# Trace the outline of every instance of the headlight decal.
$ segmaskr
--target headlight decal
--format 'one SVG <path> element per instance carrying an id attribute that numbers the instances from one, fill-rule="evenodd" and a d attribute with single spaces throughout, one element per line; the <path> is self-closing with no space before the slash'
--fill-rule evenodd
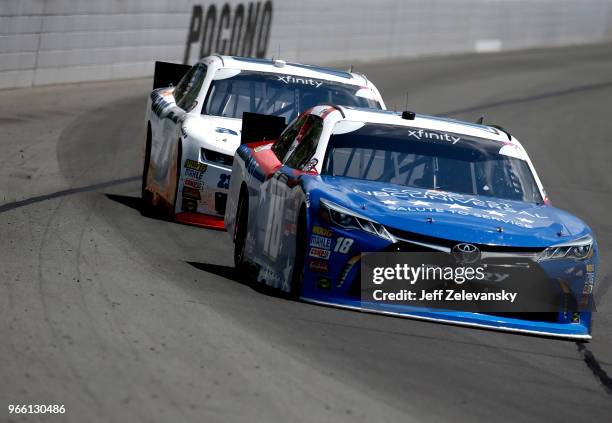
<path id="1" fill-rule="evenodd" d="M 331 225 L 335 225 L 345 229 L 357 229 L 390 241 L 395 242 L 394 238 L 383 225 L 352 211 L 325 199 L 320 199 L 319 206 L 319 216 L 321 220 Z"/>
<path id="2" fill-rule="evenodd" d="M 547 248 L 542 252 L 538 258 L 538 261 L 542 261 L 560 259 L 564 259 L 585 260 L 592 257 L 593 253 L 593 238 L 589 235 L 573 241 L 553 246 Z"/>

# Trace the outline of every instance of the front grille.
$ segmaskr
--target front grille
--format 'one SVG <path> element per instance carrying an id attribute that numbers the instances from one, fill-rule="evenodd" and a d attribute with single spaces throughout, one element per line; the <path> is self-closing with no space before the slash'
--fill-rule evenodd
<path id="1" fill-rule="evenodd" d="M 233 163 L 233 156 L 228 155 L 211 150 L 203 148 L 202 147 L 201 152 L 202 158 L 208 161 L 232 167 Z"/>
<path id="2" fill-rule="evenodd" d="M 390 233 L 397 238 L 401 239 L 401 244 L 408 244 L 412 241 L 443 247 L 450 248 L 465 241 L 440 238 L 416 233 L 390 227 L 386 227 L 389 233 Z M 479 248 L 478 249 L 482 252 L 497 252 L 520 253 L 537 253 L 541 252 L 546 248 L 542 247 L 528 247 L 500 246 L 474 243 L 469 243 Z M 407 248 L 407 245 L 402 245 L 406 248 Z M 420 251 L 425 251 L 421 249 Z"/>

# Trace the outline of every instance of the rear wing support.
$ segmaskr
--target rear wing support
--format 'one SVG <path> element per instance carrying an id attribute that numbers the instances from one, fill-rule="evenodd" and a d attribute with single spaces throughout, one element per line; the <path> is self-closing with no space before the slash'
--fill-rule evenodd
<path id="1" fill-rule="evenodd" d="M 286 127 L 286 123 L 285 118 L 277 116 L 267 115 L 248 112 L 244 112 L 242 119 L 241 144 L 262 141 L 271 141 L 277 139 Z"/>
<path id="2" fill-rule="evenodd" d="M 154 76 L 153 89 L 172 86 L 176 86 L 191 67 L 188 65 L 166 62 L 156 61 L 155 64 Z"/>

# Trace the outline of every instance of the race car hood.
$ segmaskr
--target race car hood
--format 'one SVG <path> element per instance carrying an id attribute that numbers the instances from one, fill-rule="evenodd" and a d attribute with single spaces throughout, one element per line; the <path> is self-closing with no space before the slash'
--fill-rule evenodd
<path id="1" fill-rule="evenodd" d="M 201 147 L 207 148 L 225 154 L 233 156 L 240 143 L 240 135 L 242 119 L 227 118 L 205 115 L 188 116 L 183 125 L 183 135 L 200 144 Z"/>
<path id="2" fill-rule="evenodd" d="M 492 245 L 526 247 L 544 247 L 567 241 L 589 233 L 590 229 L 580 220 L 566 212 L 550 206 L 481 196 L 475 196 L 428 190 L 384 183 L 365 181 L 341 177 L 322 176 L 316 178 L 319 182 L 312 185 L 311 201 L 319 195 L 388 227 L 424 235 L 452 240 Z"/>

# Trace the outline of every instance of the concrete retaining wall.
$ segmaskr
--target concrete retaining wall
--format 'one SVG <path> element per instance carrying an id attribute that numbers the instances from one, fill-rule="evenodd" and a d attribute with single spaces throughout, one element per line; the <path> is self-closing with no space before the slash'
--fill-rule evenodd
<path id="1" fill-rule="evenodd" d="M 587 43 L 602 42 L 612 39 L 612 0 L 338 0 L 334 1 L 262 0 L 258 1 L 140 0 L 0 0 L 0 88 L 98 80 L 122 79 L 151 75 L 155 59 L 194 63 L 201 55 L 213 52 L 233 53 L 267 57 L 281 55 L 282 59 L 316 63 L 353 62 L 426 55 L 457 54 L 478 51 L 482 52 Z"/>

